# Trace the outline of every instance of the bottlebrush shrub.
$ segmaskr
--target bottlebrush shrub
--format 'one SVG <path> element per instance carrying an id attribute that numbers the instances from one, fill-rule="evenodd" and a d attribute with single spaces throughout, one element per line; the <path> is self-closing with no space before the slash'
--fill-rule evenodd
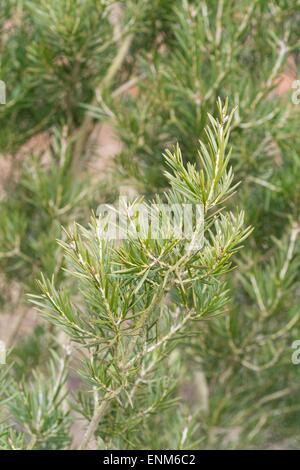
<path id="1" fill-rule="evenodd" d="M 224 277 L 232 268 L 231 258 L 239 249 L 243 240 L 249 235 L 251 229 L 243 227 L 243 212 L 229 213 L 223 204 L 234 190 L 232 169 L 229 165 L 230 152 L 228 144 L 232 114 L 228 115 L 228 104 L 218 101 L 218 119 L 209 116 L 210 124 L 206 131 L 207 141 L 199 146 L 199 172 L 194 164 L 184 167 L 179 147 L 165 157 L 171 172 L 166 174 L 171 186 L 164 199 L 177 203 L 202 203 L 204 210 L 204 247 L 199 250 L 186 250 L 186 241 L 174 237 L 167 239 L 153 239 L 140 236 L 115 243 L 100 237 L 96 218 L 88 229 L 76 224 L 72 230 L 66 230 L 66 239 L 61 242 L 66 259 L 68 284 L 64 288 L 56 289 L 55 278 L 48 279 L 43 276 L 39 283 L 41 294 L 31 296 L 32 301 L 48 321 L 64 332 L 82 355 L 81 364 L 78 373 L 86 384 L 78 394 L 76 408 L 85 418 L 86 428 L 78 447 L 85 450 L 92 444 L 98 448 L 129 448 L 142 446 L 151 447 L 151 439 L 147 442 L 147 433 L 159 415 L 161 420 L 177 400 L 176 387 L 180 372 L 180 359 L 176 353 L 177 346 L 185 339 L 199 334 L 203 320 L 208 320 L 223 312 L 229 296 Z M 45 376 L 35 372 L 28 381 L 17 387 L 17 394 L 6 404 L 11 413 L 9 431 L 3 429 L 2 438 L 6 447 L 21 446 L 28 448 L 65 448 L 68 444 L 69 409 L 75 405 L 66 395 L 65 385 L 67 357 L 58 360 L 56 353 Z M 196 440 L 196 431 L 190 418 L 188 427 Z M 181 445 L 189 445 L 184 440 Z"/>

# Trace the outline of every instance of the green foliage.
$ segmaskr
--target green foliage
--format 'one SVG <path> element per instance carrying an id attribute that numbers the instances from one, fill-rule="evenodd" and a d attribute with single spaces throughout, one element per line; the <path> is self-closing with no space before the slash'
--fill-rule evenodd
<path id="1" fill-rule="evenodd" d="M 87 350 L 82 375 L 90 388 L 96 394 L 94 410 L 86 416 L 92 423 L 104 415 L 105 420 L 99 431 L 102 439 L 114 442 L 115 433 L 122 447 L 139 441 L 135 434 L 137 425 L 172 403 L 171 391 L 165 381 L 161 367 L 162 359 L 169 356 L 180 337 L 194 333 L 194 329 L 202 328 L 196 324 L 203 318 L 208 318 L 221 312 L 226 301 L 225 285 L 218 277 L 230 271 L 232 255 L 249 233 L 249 229 L 243 229 L 243 214 L 221 213 L 221 207 L 206 226 L 205 233 L 205 244 L 202 250 L 188 250 L 186 240 L 180 240 L 175 236 L 156 240 L 141 233 L 136 239 L 131 237 L 119 246 L 100 237 L 96 220 L 87 230 L 77 225 L 72 232 L 67 232 L 67 241 L 61 243 L 67 258 L 68 275 L 76 282 L 76 293 L 56 289 L 54 281 L 43 278 L 39 284 L 43 296 L 33 296 L 32 300 L 41 310 L 49 321 L 63 329 L 71 339 Z M 195 168 L 190 165 L 185 170 L 177 148 L 175 156 L 169 153 L 168 161 L 174 172 L 169 178 L 173 187 L 166 195 L 166 199 L 174 203 L 203 202 L 207 210 L 230 195 L 231 170 L 227 176 L 224 161 L 230 121 L 227 114 L 227 104 L 223 107 L 219 101 L 219 121 L 211 117 L 212 125 L 207 128 L 208 144 L 201 146 L 203 154 L 203 171 L 197 174 Z M 214 156 L 209 166 L 208 157 L 208 148 Z M 91 436 L 82 441 L 83 449 L 87 446 Z"/>
<path id="2" fill-rule="evenodd" d="M 69 443 L 69 422 L 68 417 L 69 411 L 67 403 L 65 403 L 67 391 L 64 387 L 66 380 L 66 359 L 55 357 L 49 363 L 48 369 L 43 373 L 34 371 L 30 382 L 17 384 L 13 384 L 13 389 L 17 390 L 16 395 L 10 405 L 10 410 L 17 427 L 21 427 L 28 441 L 27 449 L 45 449 L 65 448 Z"/>
<path id="3" fill-rule="evenodd" d="M 78 125 L 82 119 L 80 103 L 92 99 L 94 87 L 99 83 L 111 60 L 114 49 L 112 34 L 112 27 L 108 19 L 108 7 L 110 2 L 90 0 L 84 2 L 77 0 L 70 2 L 57 0 L 49 2 L 42 0 L 20 1 L 10 0 L 6 3 L 12 7 L 5 16 L 7 32 L 3 31 L 4 40 L 2 45 L 1 76 L 6 78 L 8 103 L 1 111 L 3 121 L 6 125 L 2 128 L 0 137 L 1 147 L 8 150 L 21 143 L 32 134 L 53 124 L 58 125 L 62 120 L 71 128 Z"/>
<path id="4" fill-rule="evenodd" d="M 116 119 L 120 134 L 126 145 L 120 159 L 129 175 L 143 177 L 150 185 L 162 185 L 160 152 L 167 146 L 178 141 L 187 160 L 193 160 L 198 140 L 202 134 L 207 121 L 207 113 L 213 110 L 218 97 L 229 97 L 231 105 L 238 105 L 232 136 L 237 167 L 244 176 L 250 168 L 252 175 L 262 174 L 266 167 L 259 160 L 272 146 L 271 139 L 280 145 L 286 138 L 286 129 L 293 107 L 284 105 L 277 95 L 270 95 L 293 52 L 300 45 L 294 20 L 300 6 L 286 2 L 244 1 L 215 1 L 205 2 L 173 1 L 173 7 L 167 16 L 165 29 L 171 28 L 172 33 L 167 36 L 165 46 L 159 55 L 156 48 L 148 55 L 141 53 L 139 91 L 137 99 L 126 96 L 117 106 Z M 268 23 L 273 28 L 265 28 Z"/>
<path id="5" fill-rule="evenodd" d="M 87 191 L 83 181 L 74 181 L 72 170 L 72 145 L 68 143 L 63 134 L 56 133 L 53 146 L 48 157 L 48 162 L 41 164 L 41 155 L 33 156 L 27 159 L 22 166 L 19 179 L 12 185 L 9 197 L 5 198 L 0 202 L 1 208 L 1 222 L 0 234 L 1 246 L 0 261 L 4 271 L 8 276 L 12 276 L 33 282 L 34 278 L 41 270 L 51 273 L 59 267 L 57 254 L 58 248 L 56 241 L 61 235 L 61 223 L 74 218 L 87 204 Z"/>
<path id="6" fill-rule="evenodd" d="M 0 244 L 1 292 L 0 338 L 8 341 L 8 365 L 0 365 L 0 449 L 64 449 L 68 448 L 129 449 L 158 449 L 300 447 L 298 369 L 291 361 L 293 341 L 300 338 L 299 305 L 300 168 L 299 107 L 291 98 L 293 82 L 299 75 L 299 1 L 224 0 L 150 0 L 118 2 L 99 0 L 7 0 L 0 10 L 0 79 L 6 81 L 7 103 L 0 108 L 0 166 L 0 171 Z M 159 222 L 164 210 L 152 212 L 153 205 L 202 204 L 204 215 L 204 234 L 196 230 L 195 240 L 182 240 L 172 226 L 164 226 L 161 239 L 152 238 L 151 230 L 116 242 L 101 237 L 107 220 L 89 216 L 101 202 L 115 202 L 117 185 L 124 192 L 123 182 L 134 196 L 117 215 L 135 214 L 140 205 Z M 95 185 L 89 166 L 94 157 L 93 138 L 103 124 L 113 129 L 120 142 L 110 178 L 104 165 L 101 145 L 96 141 L 103 183 Z M 45 151 L 27 149 L 27 140 L 41 131 L 51 140 Z M 16 321 L 29 291 L 31 296 L 26 320 Z M 71 424 L 81 416 L 81 428 L 75 436 Z M 42 313 L 35 325 L 32 304 Z M 174 212 L 175 228 L 182 223 L 181 214 Z"/>

